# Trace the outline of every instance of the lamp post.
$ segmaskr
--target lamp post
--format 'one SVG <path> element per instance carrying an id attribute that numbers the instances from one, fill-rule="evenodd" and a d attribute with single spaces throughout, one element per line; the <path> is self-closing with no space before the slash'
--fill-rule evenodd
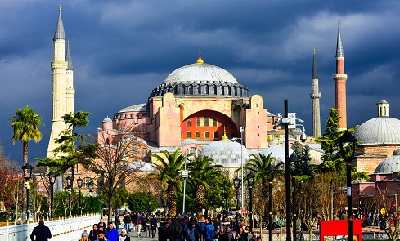
<path id="1" fill-rule="evenodd" d="M 186 214 L 185 213 L 185 203 L 186 187 L 186 180 L 189 175 L 189 171 L 187 169 L 187 162 L 188 158 L 186 158 L 185 161 L 184 166 L 184 170 L 181 171 L 181 175 L 183 179 L 184 178 L 183 192 L 183 196 L 182 211 L 182 215 Z"/>
<path id="2" fill-rule="evenodd" d="M 340 148 L 340 152 L 343 158 L 346 162 L 347 180 L 347 186 L 348 208 L 348 241 L 353 241 L 353 225 L 352 202 L 352 186 L 351 188 L 352 182 L 351 176 L 352 166 L 352 161 L 354 157 L 355 149 L 357 141 L 357 140 L 347 129 L 340 138 L 339 136 L 338 141 Z M 349 151 L 351 151 L 350 155 L 346 154 L 345 148 L 350 148 L 348 147 L 353 148 Z"/>
<path id="3" fill-rule="evenodd" d="M 227 213 L 228 211 L 228 193 L 230 186 L 228 181 L 226 179 L 223 184 L 224 184 L 224 189 L 223 189 L 225 192 L 225 209 Z"/>
<path id="4" fill-rule="evenodd" d="M 54 214 L 53 213 L 54 194 L 54 186 L 56 179 L 57 174 L 54 172 L 49 172 L 48 174 L 50 186 L 51 187 L 50 194 L 50 218 L 53 218 Z"/>
<path id="5" fill-rule="evenodd" d="M 26 212 L 27 218 L 27 223 L 29 223 L 29 193 L 30 185 L 29 180 L 31 179 L 32 175 L 32 173 L 33 167 L 27 162 L 22 168 L 25 180 L 25 184 L 27 200 L 26 206 L 27 206 Z"/>
<path id="6" fill-rule="evenodd" d="M 235 188 L 236 198 L 236 226 L 238 222 L 238 215 L 239 205 L 238 200 L 239 202 L 238 197 L 240 184 L 240 180 L 237 175 L 233 180 L 234 188 Z"/>
<path id="7" fill-rule="evenodd" d="M 240 133 L 240 137 L 241 145 L 240 149 L 241 169 L 241 208 L 243 211 L 244 201 L 244 182 L 243 159 L 243 137 L 244 127 L 240 127 L 239 129 Z"/>
<path id="8" fill-rule="evenodd" d="M 296 181 L 294 177 L 292 177 L 293 183 L 293 241 L 296 241 L 296 230 L 297 232 L 296 227 L 297 220 L 296 207 Z"/>
<path id="9" fill-rule="evenodd" d="M 78 208 L 80 212 L 80 215 L 82 215 L 81 200 L 81 189 L 83 184 L 83 180 L 80 176 L 77 181 L 77 185 L 79 189 L 78 198 Z"/>
<path id="10" fill-rule="evenodd" d="M 253 195 L 252 190 L 253 192 L 254 181 L 255 173 L 252 171 L 250 171 L 247 176 L 248 185 L 249 191 L 249 212 L 250 226 L 249 224 L 250 232 L 254 231 L 253 230 Z"/>
<path id="11" fill-rule="evenodd" d="M 67 176 L 66 179 L 67 184 L 66 189 L 70 190 L 69 191 L 69 196 L 68 205 L 69 215 L 71 218 L 71 194 L 73 187 L 73 177 L 69 176 Z"/>
<path id="12" fill-rule="evenodd" d="M 268 239 L 270 241 L 272 241 L 272 232 L 273 228 L 272 217 L 272 185 L 273 177 L 274 179 L 273 173 L 275 170 L 275 169 L 270 162 L 266 170 L 268 170 L 270 174 L 268 178 L 269 186 L 268 208 L 269 213 L 268 218 Z"/>

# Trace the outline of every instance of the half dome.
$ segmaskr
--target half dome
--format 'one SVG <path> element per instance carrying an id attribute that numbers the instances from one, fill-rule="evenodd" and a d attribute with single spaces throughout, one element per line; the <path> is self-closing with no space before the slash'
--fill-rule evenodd
<path id="1" fill-rule="evenodd" d="M 200 156 L 207 156 L 213 159 L 213 162 L 224 167 L 233 168 L 237 168 L 241 167 L 241 157 L 243 161 L 243 166 L 249 158 L 249 153 L 245 146 L 241 146 L 241 143 L 235 142 L 228 140 L 222 140 L 220 141 L 213 141 L 208 145 L 203 147 L 202 151 L 200 152 Z"/>
<path id="2" fill-rule="evenodd" d="M 387 173 L 400 172 L 400 150 L 397 150 L 393 151 L 393 156 L 387 158 L 378 165 L 375 170 L 375 173 Z"/>

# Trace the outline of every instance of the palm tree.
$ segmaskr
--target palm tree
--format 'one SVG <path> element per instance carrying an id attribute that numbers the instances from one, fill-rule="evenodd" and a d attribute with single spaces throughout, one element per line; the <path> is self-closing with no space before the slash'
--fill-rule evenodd
<path id="1" fill-rule="evenodd" d="M 215 165 L 212 163 L 212 159 L 207 156 L 202 157 L 197 157 L 191 161 L 188 165 L 188 169 L 190 170 L 190 178 L 188 179 L 189 185 L 191 185 L 196 192 L 196 207 L 197 211 L 202 211 L 204 204 L 204 191 L 210 189 L 210 185 L 207 183 L 211 180 L 222 180 L 222 173 L 220 165 Z"/>
<path id="2" fill-rule="evenodd" d="M 11 125 L 14 129 L 14 133 L 12 139 L 13 145 L 19 139 L 23 144 L 23 162 L 24 164 L 28 162 L 28 142 L 32 140 L 36 142 L 40 141 L 42 138 L 42 132 L 39 131 L 39 127 L 44 125 L 39 114 L 35 113 L 34 109 L 28 107 L 30 106 L 26 106 L 22 109 L 17 109 L 15 116 L 10 117 Z"/>
<path id="3" fill-rule="evenodd" d="M 158 171 L 158 173 L 152 175 L 161 181 L 162 186 L 163 190 L 166 186 L 167 200 L 167 205 L 169 209 L 169 212 L 172 217 L 176 215 L 177 199 L 177 195 L 178 191 L 182 189 L 182 178 L 180 172 L 183 168 L 184 163 L 186 158 L 180 153 L 180 149 L 178 149 L 173 153 L 169 153 L 167 150 L 161 151 L 161 154 L 150 154 L 158 160 L 159 164 L 156 164 L 156 168 Z"/>
<path id="4" fill-rule="evenodd" d="M 250 159 L 243 168 L 247 171 L 253 171 L 255 175 L 254 180 L 254 184 L 261 184 L 261 190 L 262 200 L 266 200 L 267 198 L 266 196 L 268 192 L 268 187 L 269 187 L 268 183 L 270 179 L 272 179 L 276 176 L 283 173 L 282 167 L 284 163 L 280 162 L 276 163 L 275 158 L 271 156 L 271 154 L 266 155 L 262 154 L 256 155 L 258 154 L 252 154 Z"/>

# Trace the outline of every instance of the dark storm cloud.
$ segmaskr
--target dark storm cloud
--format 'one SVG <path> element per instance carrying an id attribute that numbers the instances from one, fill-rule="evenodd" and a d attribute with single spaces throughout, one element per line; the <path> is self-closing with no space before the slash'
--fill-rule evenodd
<path id="1" fill-rule="evenodd" d="M 398 90 L 400 58 L 398 44 L 400 37 L 400 25 L 398 15 L 400 4 L 396 1 L 331 1 L 309 0 L 265 1 L 260 0 L 244 1 L 219 1 L 209 0 L 194 2 L 181 0 L 167 1 L 107 1 L 103 0 L 89 1 L 73 0 L 50 3 L 46 0 L 0 1 L 0 79 L 2 86 L 0 90 L 0 140 L 7 155 L 16 160 L 21 160 L 21 145 L 10 145 L 11 128 L 7 119 L 27 103 L 43 116 L 45 123 L 43 140 L 37 145 L 31 144 L 30 160 L 45 156 L 51 125 L 51 63 L 53 47 L 52 39 L 58 14 L 58 2 L 63 6 L 62 16 L 67 37 L 71 42 L 71 51 L 75 72 L 75 109 L 89 111 L 91 123 L 86 132 L 94 132 L 102 119 L 129 105 L 145 103 L 151 90 L 158 85 L 175 69 L 195 62 L 200 50 L 205 61 L 230 71 L 239 82 L 249 88 L 252 94 L 263 95 L 265 108 L 272 113 L 283 112 L 283 100 L 289 98 L 289 110 L 304 120 L 309 135 L 311 128 L 311 101 L 309 94 L 311 87 L 311 68 L 313 48 L 317 47 L 319 82 L 321 94 L 321 118 L 324 123 L 334 104 L 334 83 L 332 77 L 335 70 L 335 56 L 337 25 L 340 18 L 346 62 L 345 71 L 349 77 L 347 86 L 348 114 L 348 126 L 354 126 L 376 116 L 375 105 L 380 99 L 387 99 L 391 105 L 391 116 L 400 117 Z"/>

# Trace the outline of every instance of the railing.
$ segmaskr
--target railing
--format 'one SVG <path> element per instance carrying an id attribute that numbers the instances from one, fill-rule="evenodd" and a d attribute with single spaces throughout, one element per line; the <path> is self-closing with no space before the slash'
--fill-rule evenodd
<path id="1" fill-rule="evenodd" d="M 73 241 L 79 240 L 84 229 L 88 230 L 88 232 L 92 229 L 92 225 L 100 221 L 100 214 L 96 215 L 90 215 L 72 218 L 63 219 L 51 221 L 45 221 L 45 225 L 48 226 L 53 236 L 52 241 Z M 38 225 L 37 223 L 28 223 L 30 224 L 14 225 L 0 227 L 0 241 L 30 241 L 30 235 L 33 231 L 34 227 Z"/>

